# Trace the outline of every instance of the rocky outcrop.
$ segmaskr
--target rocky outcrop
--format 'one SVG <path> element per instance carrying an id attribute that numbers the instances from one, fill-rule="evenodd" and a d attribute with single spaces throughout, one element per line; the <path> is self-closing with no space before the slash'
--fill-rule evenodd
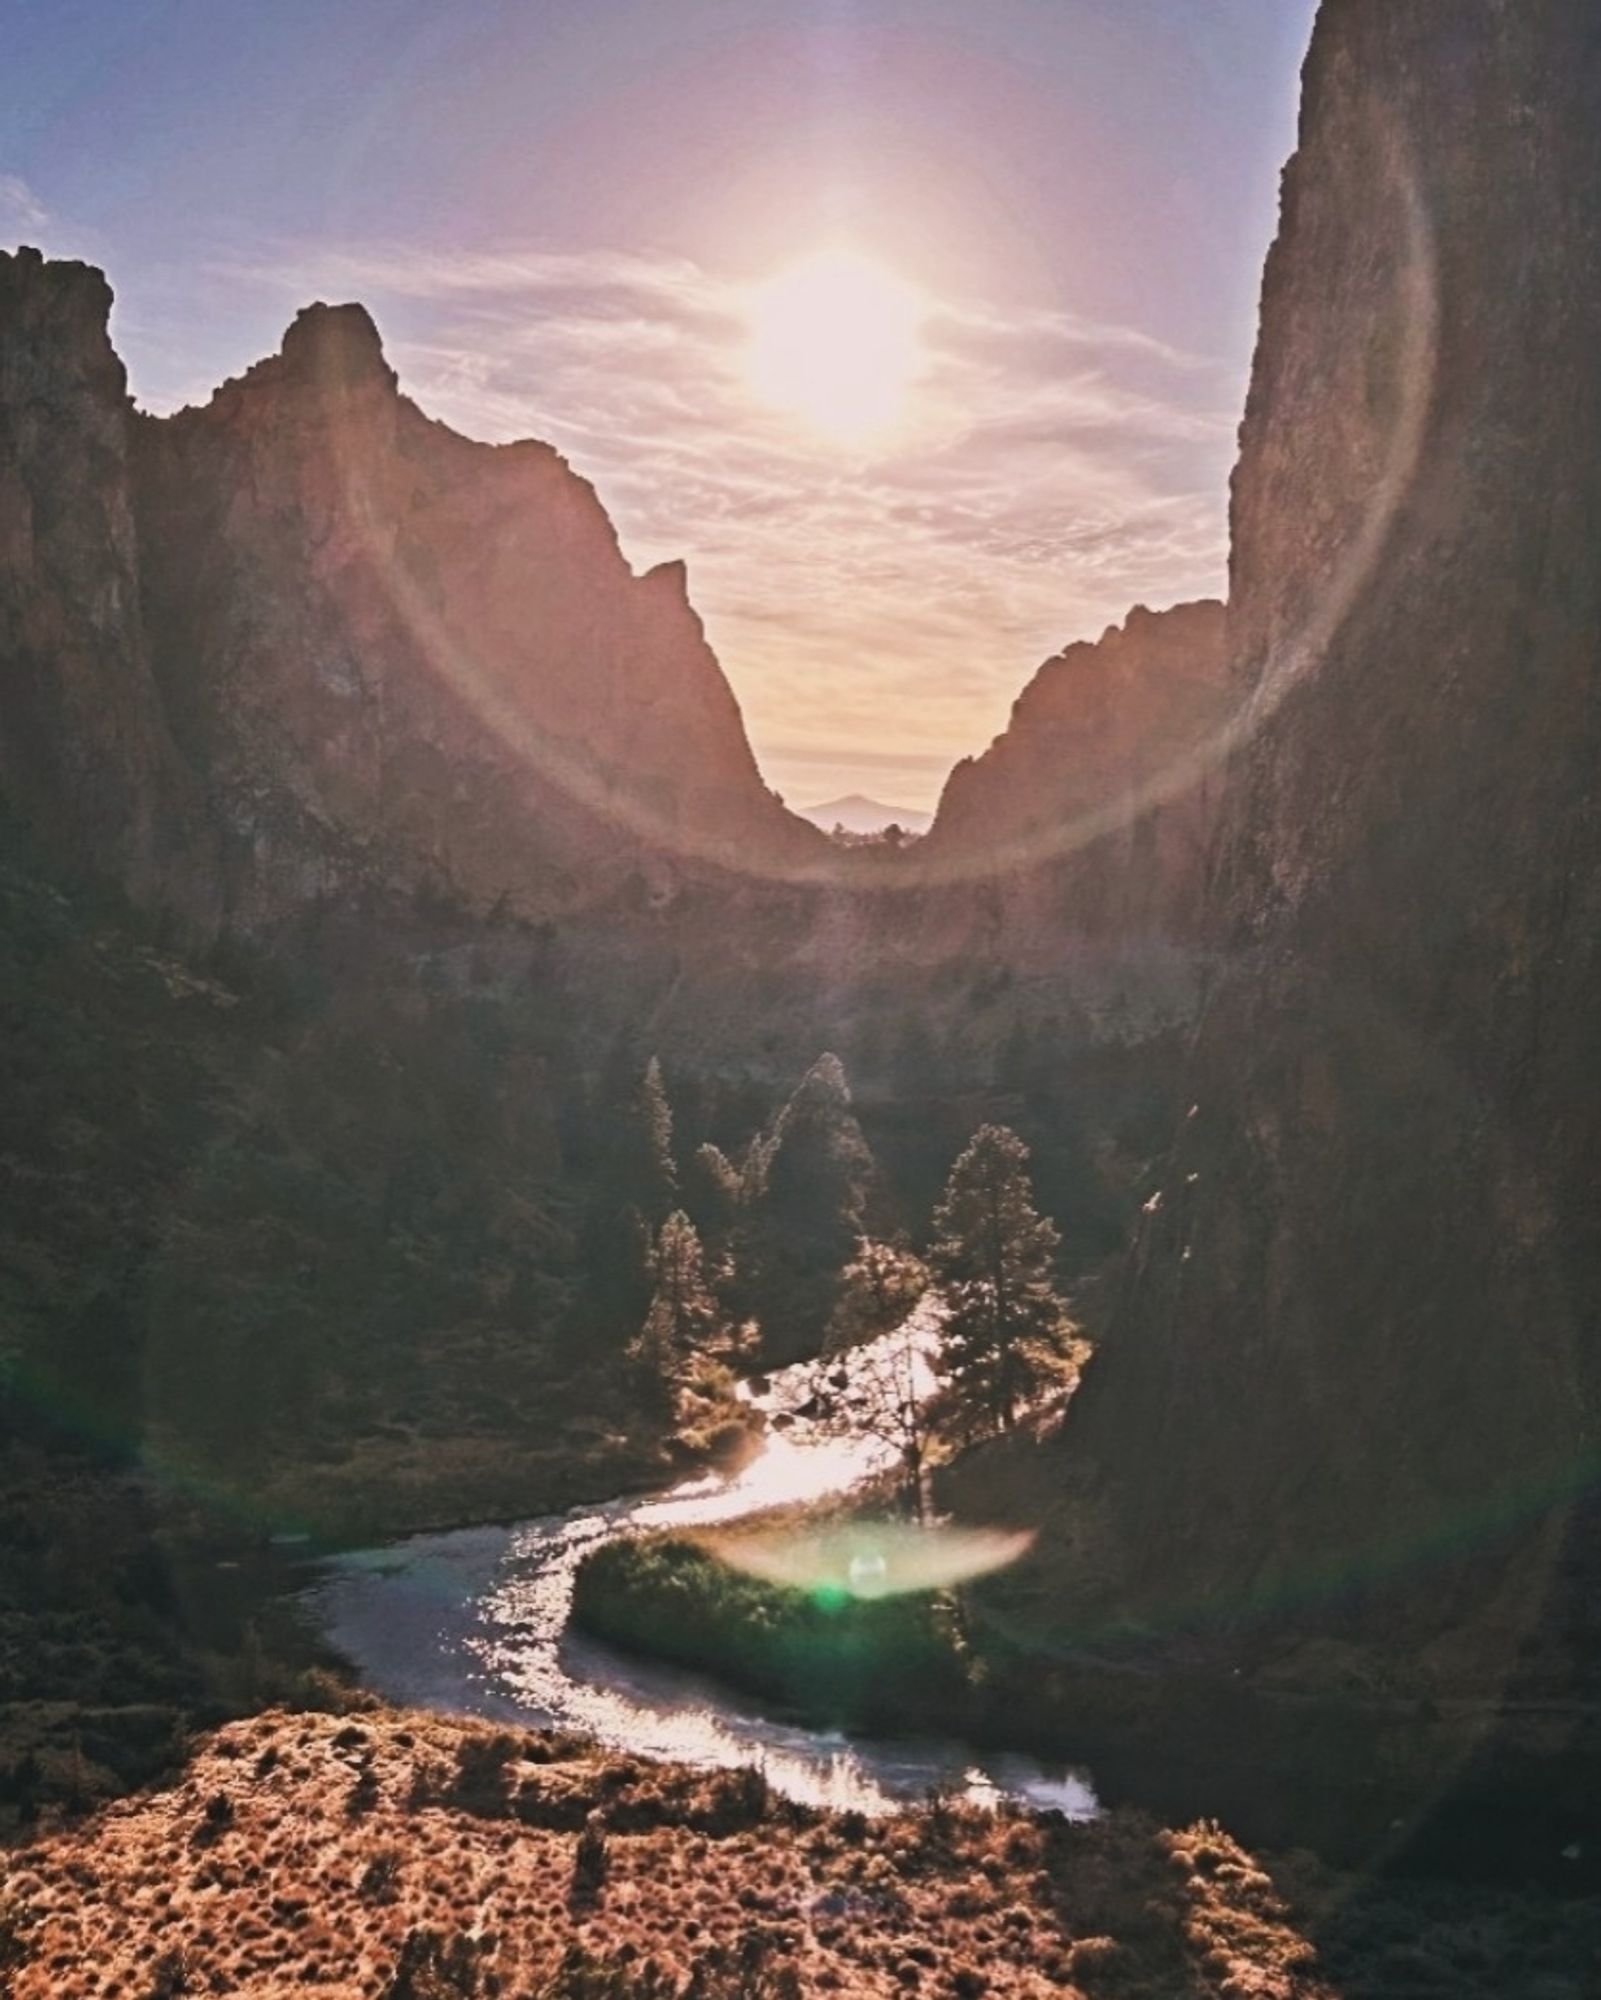
<path id="1" fill-rule="evenodd" d="M 934 824 L 916 859 L 934 872 L 978 866 L 993 874 L 1051 870 L 1078 927 L 1127 935 L 1149 930 L 1195 933 L 1219 760 L 1236 696 L 1224 660 L 1224 608 L 1203 600 L 1156 613 L 1139 606 L 1097 641 L 1071 645 L 1040 668 L 1015 703 L 1008 728 L 981 756 L 958 763 L 946 783 Z"/>
<path id="2" fill-rule="evenodd" d="M 479 445 L 428 419 L 400 393 L 371 320 L 359 306 L 311 306 L 290 327 L 281 352 L 220 389 L 206 406 L 163 419 L 134 414 L 105 329 L 111 294 L 98 273 L 21 253 L 4 261 L 1 535 L 9 671 L 0 754 L 7 793 L 46 831 L 69 830 L 107 868 L 211 922 L 261 930 L 315 900 L 355 892 L 434 890 L 468 906 L 542 915 L 604 900 L 623 882 L 718 866 L 800 867 L 823 851 L 821 836 L 784 811 L 760 779 L 734 698 L 689 603 L 681 564 L 634 576 L 594 491 L 546 444 Z M 162 858 L 179 845 L 178 800 L 203 802 L 205 867 L 176 878 Z"/>
<path id="3" fill-rule="evenodd" d="M 1092 1040 L 1133 1046 L 1192 1023 L 1205 955 L 1199 917 L 1219 772 L 1240 696 L 1223 663 L 1224 607 L 1201 601 L 1156 613 L 1139 606 L 1097 641 L 1071 645 L 1039 669 L 1014 706 L 1009 728 L 980 756 L 959 762 L 947 781 L 933 827 L 916 843 L 846 849 L 837 856 L 841 888 L 819 911 L 811 935 L 853 979 L 859 1004 L 898 1015 L 911 1005 L 969 1074 L 994 1072 L 1008 1035 L 1041 1032 L 1065 1054 Z"/>
<path id="4" fill-rule="evenodd" d="M 651 853 L 685 862 L 783 860 L 816 852 L 816 836 L 786 813 L 761 782 L 734 698 L 688 601 L 682 564 L 633 576 L 596 494 L 547 444 L 476 445 L 429 419 L 398 392 L 372 323 L 361 307 L 310 307 L 287 332 L 281 353 L 221 388 L 205 408 L 141 423 L 136 454 L 148 616 L 164 686 L 186 749 L 209 769 L 233 839 L 249 844 L 255 893 L 272 874 L 404 864 L 482 906 L 505 896 L 522 910 L 551 911 L 585 898 Z"/>
<path id="5" fill-rule="evenodd" d="M 1576 1645 L 1575 1543 L 1567 1510 L 1595 1462 L 1601 1243 L 1601 420 L 1601 32 L 1591 0 L 1325 1 L 1306 68 L 1300 148 L 1287 173 L 1234 492 L 1230 643 L 1250 725 L 1230 772 L 1208 922 L 1222 966 L 1190 1064 L 1189 1117 L 1136 1253 L 1132 1283 L 1068 1437 L 1077 1463 L 1094 1463 L 1123 1578 L 1171 1619 L 1185 1603 L 1224 1623 L 1271 1604 L 1349 1614 L 1387 1585 L 1380 1639 L 1444 1681 Z"/>
<path id="6" fill-rule="evenodd" d="M 147 889 L 157 880 L 183 788 L 173 747 L 161 717 L 141 615 L 136 531 L 131 500 L 125 375 L 106 334 L 111 293 L 100 273 L 80 263 L 46 263 L 37 251 L 0 256 L 0 714 L 0 790 L 63 853 Z"/>

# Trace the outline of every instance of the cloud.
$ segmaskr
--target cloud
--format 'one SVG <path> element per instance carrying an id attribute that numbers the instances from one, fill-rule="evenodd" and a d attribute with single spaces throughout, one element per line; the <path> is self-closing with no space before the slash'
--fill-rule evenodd
<path id="1" fill-rule="evenodd" d="M 48 213 L 26 181 L 17 174 L 0 173 L 0 225 L 6 228 L 41 229 L 47 226 L 51 219 Z"/>
<path id="2" fill-rule="evenodd" d="M 370 246 L 310 250 L 224 270 L 281 293 L 285 317 L 309 296 L 360 297 L 374 309 L 405 387 L 429 412 L 478 437 L 544 436 L 596 485 L 636 566 L 686 556 L 694 598 L 740 697 L 756 749 L 781 789 L 814 788 L 863 768 L 901 773 L 929 804 L 948 765 L 989 741 L 1037 664 L 1071 638 L 1096 634 L 1136 602 L 1164 603 L 1222 587 L 1237 387 L 1216 364 L 1126 328 L 1103 326 L 1057 310 L 1006 310 L 984 301 L 937 300 L 925 326 L 926 360 L 902 431 L 868 459 L 844 458 L 753 398 L 744 381 L 745 299 L 739 284 L 687 261 L 616 252 L 531 249 L 465 254 Z"/>
<path id="3" fill-rule="evenodd" d="M 979 302 L 942 302 L 934 317 L 951 331 L 947 337 L 1010 354 L 1025 346 L 1044 353 L 1075 349 L 1102 354 L 1116 351 L 1148 358 L 1174 370 L 1205 371 L 1215 365 L 1210 359 L 1159 340 L 1140 329 L 1101 322 L 1059 309 L 1013 308 L 1003 311 Z"/>

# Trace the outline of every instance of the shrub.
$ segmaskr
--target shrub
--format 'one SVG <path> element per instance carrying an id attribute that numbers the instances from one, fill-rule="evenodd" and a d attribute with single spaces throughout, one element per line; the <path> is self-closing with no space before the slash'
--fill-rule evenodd
<path id="1" fill-rule="evenodd" d="M 600 1814 L 591 1812 L 585 1821 L 575 1846 L 572 1883 L 574 1897 L 593 1898 L 603 1889 L 609 1866 L 608 1844 L 604 1820 Z"/>
<path id="2" fill-rule="evenodd" d="M 232 1801 L 226 1793 L 218 1791 L 207 1799 L 192 1842 L 197 1848 L 211 1845 L 234 1825 L 235 1811 Z"/>
<path id="3" fill-rule="evenodd" d="M 345 1810 L 350 1817 L 362 1817 L 374 1809 L 380 1800 L 381 1791 L 375 1768 L 368 1762 L 360 1768 L 347 1795 Z"/>
<path id="4" fill-rule="evenodd" d="M 447 1940 L 440 1932 L 421 1928 L 410 1931 L 403 1942 L 393 1977 L 383 1994 L 383 2000 L 475 2000 L 481 1991 L 480 1972 L 484 1954 L 481 1945 L 463 1933 Z"/>
<path id="5" fill-rule="evenodd" d="M 160 1954 L 152 1968 L 151 1984 L 147 1990 L 148 2000 L 175 2000 L 194 1989 L 188 1955 L 180 1949 L 173 1949 Z"/>
<path id="6" fill-rule="evenodd" d="M 772 1804 L 772 1790 L 765 1773 L 757 1766 L 742 1766 L 722 1774 L 718 1788 L 719 1804 L 725 1804 L 731 1823 L 745 1826 L 757 1824 L 766 1818 Z"/>
<path id="7" fill-rule="evenodd" d="M 396 1899 L 401 1858 L 395 1851 L 386 1849 L 375 1854 L 366 1865 L 358 1885 L 358 1894 L 365 1900 L 376 1903 L 390 1903 Z"/>
<path id="8" fill-rule="evenodd" d="M 506 1766 L 518 1756 L 521 1746 L 518 1738 L 505 1731 L 465 1736 L 458 1750 L 456 1772 L 447 1795 L 447 1802 L 480 1817 L 501 1817 L 510 1810 L 511 1778 Z"/>

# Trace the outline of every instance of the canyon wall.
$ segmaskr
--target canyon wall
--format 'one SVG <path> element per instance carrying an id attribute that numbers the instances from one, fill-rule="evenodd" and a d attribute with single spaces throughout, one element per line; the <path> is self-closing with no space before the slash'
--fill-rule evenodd
<path id="1" fill-rule="evenodd" d="M 1127 987 L 1179 1018 L 1193 1003 L 1205 876 L 1222 762 L 1239 696 L 1226 664 L 1224 606 L 1202 600 L 1155 613 L 1139 606 L 1097 641 L 1071 644 L 1037 671 L 1015 702 L 1007 728 L 984 752 L 952 769 L 929 834 L 909 853 L 904 873 L 933 885 L 923 950 L 985 955 L 1027 977 L 1045 977 L 1075 959 L 1086 994 Z"/>
<path id="2" fill-rule="evenodd" d="M 1574 1612 L 1575 1515 L 1594 1468 L 1601 1259 L 1601 20 L 1590 0 L 1325 0 L 1306 67 L 1299 150 L 1286 173 L 1234 493 L 1229 650 L 1248 721 L 1228 775 L 1207 920 L 1217 976 L 1189 1064 L 1186 1123 L 1138 1242 L 1126 1295 L 1068 1434 L 1072 1462 L 1092 1468 L 1123 1591 L 1166 1619 L 1204 1605 L 1213 1626 L 1276 1606 L 1348 1611 L 1374 1589 L 1388 1592 L 1384 1640 L 1450 1672 L 1484 1664 L 1475 1630 L 1511 1654 L 1544 1644 Z"/>
<path id="3" fill-rule="evenodd" d="M 0 420 L 8 446 L 0 488 L 0 555 L 7 669 L 0 770 L 8 796 L 46 833 L 148 896 L 166 897 L 206 924 L 265 930 L 317 899 L 374 891 L 425 892 L 536 917 L 608 900 L 630 878 L 721 867 L 801 868 L 827 850 L 821 836 L 784 811 L 760 779 L 734 698 L 687 598 L 681 564 L 634 576 L 594 491 L 546 444 L 477 445 L 428 419 L 401 393 L 362 308 L 311 306 L 294 321 L 278 354 L 219 389 L 207 405 L 162 420 L 134 412 L 106 330 L 111 293 L 98 272 L 23 252 L 0 259 Z"/>
<path id="4" fill-rule="evenodd" d="M 929 839 L 898 854 L 841 851 L 782 807 L 761 781 L 734 697 L 689 601 L 680 564 L 634 576 L 596 494 L 547 444 L 475 444 L 428 418 L 401 393 L 363 308 L 310 306 L 270 356 L 197 407 L 161 419 L 134 411 L 106 329 L 111 294 L 99 272 L 22 252 L 0 261 L 5 303 L 0 421 L 14 440 L 0 494 L 7 679 L 0 696 L 0 786 L 46 840 L 200 926 L 272 940 L 336 912 L 359 932 L 381 905 L 385 934 L 414 909 L 561 927 L 576 990 L 657 1021 L 659 1037 L 702 1061 L 751 1060 L 792 1081 L 824 1045 L 884 1046 L 908 1009 L 924 1017 L 966 1081 L 987 1076 L 1013 1024 L 1077 1014 L 1073 1033 L 1137 1039 L 1190 1019 L 1198 984 L 1197 925 L 1216 739 L 1234 692 L 1223 669 L 1220 606 L 1135 613 L 1095 645 L 1070 647 L 1035 676 L 1003 738 L 955 772 Z"/>
<path id="5" fill-rule="evenodd" d="M 935 820 L 917 858 L 934 870 L 980 859 L 990 871 L 1045 868 L 1076 874 L 1081 922 L 1110 931 L 1148 929 L 1194 930 L 1199 910 L 1216 776 L 1213 746 L 1223 739 L 1234 705 L 1234 689 L 1225 665 L 1223 605 L 1202 600 L 1156 613 L 1139 606 L 1097 641 L 1071 644 L 1039 669 L 1015 702 L 1007 728 L 981 755 L 958 762 L 946 782 Z"/>
<path id="6" fill-rule="evenodd" d="M 281 352 L 220 389 L 205 408 L 138 422 L 135 463 L 146 606 L 154 657 L 181 744 L 206 770 L 231 843 L 250 850 L 247 896 L 295 901 L 314 888 L 295 873 L 370 868 L 431 880 L 481 909 L 504 898 L 523 913 L 548 914 L 597 897 L 648 856 L 686 864 L 802 861 L 822 844 L 769 794 L 757 771 L 735 700 L 688 601 L 681 564 L 634 576 L 595 492 L 546 444 L 477 445 L 424 416 L 398 389 L 369 316 L 359 307 L 309 307 L 288 330 Z"/>
<path id="7" fill-rule="evenodd" d="M 143 889 L 153 888 L 161 872 L 161 840 L 183 816 L 183 776 L 160 710 L 141 613 L 137 537 L 132 504 L 125 374 L 106 333 L 111 294 L 101 274 L 82 264 L 48 263 L 34 250 L 0 257 L 0 701 L 0 789 L 52 844 Z"/>

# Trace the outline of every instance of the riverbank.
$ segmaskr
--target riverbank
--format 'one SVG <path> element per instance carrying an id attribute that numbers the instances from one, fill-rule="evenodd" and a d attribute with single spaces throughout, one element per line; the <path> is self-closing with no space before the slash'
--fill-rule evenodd
<path id="1" fill-rule="evenodd" d="M 1093 1811 L 1096 1798 L 1146 1806 L 1172 1822 L 1214 1814 L 1248 1839 L 1277 1847 L 1310 1846 L 1353 1865 L 1440 1870 L 1484 1879 L 1535 1878 L 1565 1890 L 1597 1885 L 1600 1730 L 1588 1712 L 1559 1718 L 1271 1685 L 1140 1634 L 1088 1643 L 1063 1632 L 1023 1566 L 964 1594 L 955 1612 L 929 1598 L 886 1601 L 858 1624 L 706 1577 L 703 1536 L 743 1535 L 786 1507 L 837 1520 L 869 1506 L 874 1481 L 893 1477 L 893 1454 L 870 1439 L 843 1440 L 806 1415 L 810 1373 L 802 1368 L 764 1385 L 767 1444 L 743 1473 L 493 1527 L 384 1544 L 328 1563 L 307 1598 L 311 1616 L 372 1692 L 399 1704 L 557 1724 L 633 1754 L 727 1768 L 759 1762 L 790 1798 L 884 1812 L 929 1790 Z M 691 1538 L 688 1553 L 643 1590 L 634 1553 L 660 1533 Z M 1038 1516 L 1036 1494 L 1010 1509 L 1009 1526 Z M 586 1604 L 571 1616 L 581 1571 Z"/>
<path id="2" fill-rule="evenodd" d="M 760 1442 L 760 1416 L 725 1393 L 700 1399 L 685 1431 L 574 1425 L 562 1442 L 541 1450 L 514 1450 L 505 1439 L 465 1439 L 454 1449 L 420 1438 L 363 1440 L 332 1458 L 242 1470 L 227 1488 L 183 1478 L 168 1461 L 139 1469 L 81 1452 L 10 1446 L 0 1454 L 0 1813 L 0 1840 L 19 1837 L 42 1812 L 84 1809 L 156 1780 L 180 1765 L 196 1732 L 278 1702 L 337 1711 L 364 1700 L 355 1667 L 326 1642 L 302 1603 L 307 1559 L 492 1519 L 508 1522 L 660 1488 L 717 1466 L 737 1468 Z"/>
<path id="3" fill-rule="evenodd" d="M 417 1535 L 503 1524 L 619 1496 L 650 1492 L 697 1468 L 692 1460 L 673 1456 L 661 1439 L 617 1437 L 586 1448 L 521 1449 L 503 1440 L 483 1449 L 470 1440 L 451 1445 L 425 1440 L 360 1452 L 329 1466 L 288 1466 L 266 1478 L 252 1497 L 266 1518 L 280 1525 L 278 1532 L 320 1553 L 361 1548 Z"/>
<path id="4" fill-rule="evenodd" d="M 965 1713 L 974 1690 L 951 1597 L 923 1593 L 868 1602 L 835 1593 L 778 1588 L 724 1562 L 696 1536 L 665 1533 L 609 1542 L 586 1556 L 577 1569 L 572 1611 L 574 1626 L 608 1643 L 719 1677 L 792 1710 L 817 1727 L 884 1733 L 960 1734 L 951 1717 Z"/>
<path id="5" fill-rule="evenodd" d="M 1591 1711 L 1529 1712 L 1491 1703 L 1433 1706 L 1272 1689 L 1190 1665 L 1121 1659 L 1021 1639 L 985 1617 L 983 1592 L 836 1603 L 761 1581 L 731 1566 L 699 1535 L 659 1534 L 609 1543 L 584 1558 L 574 1583 L 574 1623 L 605 1642 L 696 1669 L 776 1703 L 814 1727 L 959 1737 L 976 1745 L 1067 1759 L 1091 1769 L 1102 1800 L 1138 1804 L 1172 1821 L 1214 1815 L 1253 1843 L 1310 1847 L 1343 1865 L 1541 1882 L 1568 1894 L 1601 1888 L 1601 1828 L 1595 1779 L 1601 1771 L 1601 1717 Z"/>
<path id="6" fill-rule="evenodd" d="M 235 1516 L 267 1527 L 279 1538 L 322 1552 L 364 1548 L 412 1536 L 502 1524 L 616 1499 L 661 1491 L 685 1478 L 740 1469 L 759 1446 L 764 1419 L 721 1376 L 711 1388 L 692 1397 L 676 1426 L 596 1415 L 592 1400 L 564 1412 L 558 1401 L 518 1432 L 469 1433 L 447 1438 L 396 1426 L 324 1447 L 318 1455 L 269 1462 L 240 1475 L 226 1497 Z"/>

